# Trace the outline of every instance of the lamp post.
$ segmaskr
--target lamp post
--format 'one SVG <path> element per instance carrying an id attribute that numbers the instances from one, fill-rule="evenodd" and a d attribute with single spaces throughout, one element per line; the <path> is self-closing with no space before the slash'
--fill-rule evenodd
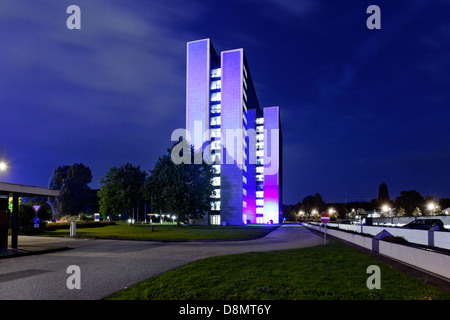
<path id="1" fill-rule="evenodd" d="M 434 211 L 437 207 L 437 205 L 433 202 L 429 202 L 427 206 L 430 211 L 430 216 L 434 215 Z"/>

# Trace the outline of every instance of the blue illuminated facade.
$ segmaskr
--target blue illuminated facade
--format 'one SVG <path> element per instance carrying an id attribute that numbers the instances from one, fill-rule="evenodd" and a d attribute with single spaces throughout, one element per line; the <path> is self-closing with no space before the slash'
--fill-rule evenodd
<path id="1" fill-rule="evenodd" d="M 186 127 L 189 134 L 188 138 L 196 151 L 201 150 L 208 155 L 217 173 L 213 181 L 215 189 L 211 199 L 212 214 L 208 218 L 208 223 L 215 225 L 223 224 L 238 225 L 252 223 L 278 223 L 281 211 L 281 133 L 279 107 L 260 108 L 243 49 L 223 51 L 217 54 L 209 39 L 187 42 Z"/>

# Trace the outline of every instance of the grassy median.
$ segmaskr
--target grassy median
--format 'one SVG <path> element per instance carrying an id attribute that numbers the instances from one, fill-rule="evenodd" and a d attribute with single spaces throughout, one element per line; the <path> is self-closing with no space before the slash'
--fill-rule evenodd
<path id="1" fill-rule="evenodd" d="M 321 299 L 364 300 L 409 300 L 450 299 L 450 294 L 430 285 L 368 255 L 337 241 L 333 241 L 326 246 L 320 246 L 288 250 L 239 254 L 209 258 L 194 262 L 137 284 L 107 298 L 109 299 L 128 300 L 250 300 L 260 299 L 283 300 L 312 300 Z M 366 269 L 371 265 L 378 265 L 381 271 L 381 289 L 368 289 L 366 283 L 370 275 Z"/>
<path id="2" fill-rule="evenodd" d="M 76 233 L 78 237 L 94 238 L 113 239 L 155 240 L 166 241 L 201 240 L 219 240 L 242 239 L 248 239 L 261 237 L 273 231 L 278 226 L 274 225 L 257 225 L 235 226 L 177 226 L 174 224 L 153 224 L 152 226 L 148 224 L 138 224 L 130 225 L 126 223 L 118 223 L 114 225 L 107 225 L 100 227 L 77 227 Z M 44 232 L 47 236 L 69 236 L 69 229 L 64 228 Z"/>

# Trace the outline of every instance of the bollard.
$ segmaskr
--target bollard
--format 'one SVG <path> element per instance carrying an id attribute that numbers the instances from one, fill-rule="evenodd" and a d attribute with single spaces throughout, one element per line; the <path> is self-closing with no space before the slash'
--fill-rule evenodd
<path id="1" fill-rule="evenodd" d="M 76 223 L 75 221 L 71 221 L 70 224 L 70 237 L 75 237 L 76 235 Z"/>

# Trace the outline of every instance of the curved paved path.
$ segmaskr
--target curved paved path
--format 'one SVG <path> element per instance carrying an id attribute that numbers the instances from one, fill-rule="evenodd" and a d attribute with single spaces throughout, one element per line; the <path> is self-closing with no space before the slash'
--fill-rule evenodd
<path id="1" fill-rule="evenodd" d="M 249 252 L 279 250 L 297 248 L 322 244 L 324 239 L 299 225 L 283 225 L 261 239 L 241 241 L 201 242 L 166 242 L 111 240 L 75 240 L 61 239 L 65 246 L 70 246 L 72 250 L 37 255 L 17 257 L 0 260 L 0 299 L 61 299 L 68 300 L 75 299 L 82 300 L 101 299 L 109 295 L 135 283 L 199 259 L 213 256 Z M 71 274 L 67 273 L 67 268 L 72 265 L 79 266 L 81 273 L 81 289 L 68 289 L 66 283 Z"/>

